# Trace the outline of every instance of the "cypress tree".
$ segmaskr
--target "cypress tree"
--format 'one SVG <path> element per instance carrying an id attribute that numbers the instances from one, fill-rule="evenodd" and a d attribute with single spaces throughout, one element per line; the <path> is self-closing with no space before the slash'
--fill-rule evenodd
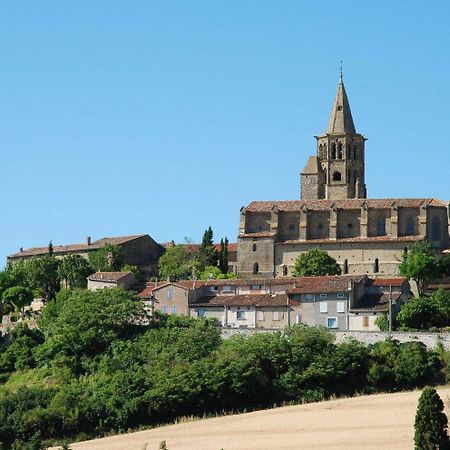
<path id="1" fill-rule="evenodd" d="M 224 249 L 224 242 L 222 237 L 220 244 L 220 249 L 218 259 L 218 266 L 220 270 L 224 273 L 223 269 L 224 265 L 223 263 Z"/>
<path id="2" fill-rule="evenodd" d="M 222 272 L 224 273 L 228 273 L 228 241 L 227 237 L 225 237 L 223 253 L 222 258 Z"/>
<path id="3" fill-rule="evenodd" d="M 52 240 L 50 240 L 48 247 L 48 252 L 49 256 L 53 256 L 53 247 Z"/>
<path id="4" fill-rule="evenodd" d="M 434 388 L 426 387 L 423 391 L 419 400 L 415 421 L 415 435 L 414 437 L 416 450 L 446 450 L 450 448 L 447 432 L 448 421 L 444 411 L 444 406 L 443 402 Z"/>
<path id="5" fill-rule="evenodd" d="M 207 230 L 205 230 L 202 240 L 202 245 L 201 243 L 199 254 L 199 258 L 202 271 L 206 266 L 217 266 L 218 256 L 217 252 L 214 247 L 213 240 L 213 231 L 210 225 Z"/>

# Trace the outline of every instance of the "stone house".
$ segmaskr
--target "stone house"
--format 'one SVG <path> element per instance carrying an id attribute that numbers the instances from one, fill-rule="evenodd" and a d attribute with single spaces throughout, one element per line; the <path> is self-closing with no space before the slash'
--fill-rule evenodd
<path id="1" fill-rule="evenodd" d="M 122 248 L 125 264 L 135 265 L 143 272 L 150 275 L 156 273 L 157 265 L 160 256 L 164 253 L 165 249 L 147 234 L 116 237 L 106 237 L 93 242 L 89 236 L 84 243 L 61 245 L 53 245 L 53 253 L 58 259 L 70 254 L 78 254 L 88 259 L 90 253 L 95 251 L 106 245 L 116 245 Z M 27 249 L 20 249 L 20 251 L 7 257 L 7 262 L 10 263 L 30 258 L 43 256 L 48 253 L 48 246 L 46 247 L 38 247 Z"/>
<path id="2" fill-rule="evenodd" d="M 450 244 L 449 228 L 450 202 L 431 198 L 383 199 L 367 199 L 367 191 L 365 183 L 365 137 L 356 131 L 343 81 L 341 77 L 326 133 L 317 137 L 317 155 L 310 157 L 301 175 L 301 199 L 290 201 L 255 201 L 240 209 L 240 219 L 237 258 L 237 273 L 244 277 L 276 277 L 291 276 L 296 257 L 314 247 L 327 251 L 340 264 L 343 274 L 381 276 L 395 276 L 403 254 L 411 243 L 427 238 L 438 253 L 449 248 Z"/>
<path id="3" fill-rule="evenodd" d="M 121 288 L 125 290 L 129 290 L 132 286 L 136 284 L 136 278 L 132 272 L 97 272 L 87 277 L 88 283 L 88 289 L 93 291 L 99 289 L 115 287 L 117 288 Z"/>

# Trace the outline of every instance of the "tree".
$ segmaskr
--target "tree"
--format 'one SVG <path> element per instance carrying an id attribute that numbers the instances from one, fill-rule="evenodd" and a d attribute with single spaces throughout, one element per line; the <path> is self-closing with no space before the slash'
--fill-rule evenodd
<path id="1" fill-rule="evenodd" d="M 420 241 L 410 246 L 408 252 L 404 253 L 403 260 L 399 266 L 399 270 L 400 274 L 409 280 L 413 280 L 416 282 L 419 296 L 423 295 L 428 284 L 434 279 L 439 278 L 440 274 L 439 266 L 432 247 L 427 241 Z"/>
<path id="2" fill-rule="evenodd" d="M 124 263 L 124 258 L 123 251 L 122 247 L 116 245 L 108 244 L 89 254 L 89 262 L 93 269 L 98 272 L 107 271 L 119 271 Z"/>
<path id="3" fill-rule="evenodd" d="M 439 264 L 439 268 L 442 277 L 449 277 L 450 279 L 450 254 L 447 254 L 441 258 L 438 264 Z"/>
<path id="4" fill-rule="evenodd" d="M 20 311 L 22 318 L 24 317 L 25 313 L 24 309 L 32 303 L 33 299 L 33 294 L 31 290 L 25 287 L 19 286 L 15 286 L 9 288 L 3 292 L 2 298 L 2 302 L 5 306 L 9 304 L 13 306 L 15 310 Z"/>
<path id="5" fill-rule="evenodd" d="M 159 278 L 175 280 L 189 277 L 192 273 L 193 269 L 195 269 L 197 263 L 189 252 L 187 250 L 185 245 L 176 245 L 171 247 L 167 248 L 166 252 L 160 257 L 158 264 Z"/>
<path id="6" fill-rule="evenodd" d="M 447 432 L 448 423 L 447 418 L 444 412 L 444 406 L 443 402 L 434 388 L 426 387 L 423 391 L 419 400 L 415 421 L 415 433 L 414 437 L 416 450 L 445 450 L 450 448 Z"/>
<path id="7" fill-rule="evenodd" d="M 225 274 L 228 273 L 228 238 L 225 237 L 225 240 L 221 239 L 221 243 L 220 244 L 221 246 L 219 254 L 219 258 L 218 267 L 220 268 L 221 272 Z"/>
<path id="8" fill-rule="evenodd" d="M 38 258 L 33 258 L 26 262 L 26 270 L 29 281 L 31 287 L 40 290 L 46 302 L 47 301 L 54 299 L 56 294 L 60 289 L 60 280 L 58 273 L 59 261 L 53 256 L 45 255 Z"/>
<path id="9" fill-rule="evenodd" d="M 87 277 L 94 272 L 88 260 L 87 260 L 78 254 L 71 254 L 66 256 L 62 259 L 58 268 L 58 276 L 65 283 L 65 287 L 76 288 L 84 288 L 87 284 Z"/>
<path id="10" fill-rule="evenodd" d="M 54 251 L 53 246 L 52 240 L 50 240 L 48 247 L 48 254 L 49 256 L 53 256 Z"/>
<path id="11" fill-rule="evenodd" d="M 327 252 L 317 248 L 313 248 L 308 251 L 300 255 L 295 261 L 293 273 L 294 276 L 314 276 L 337 275 L 341 275 L 341 269 L 335 259 L 330 256 Z"/>
<path id="12" fill-rule="evenodd" d="M 231 273 L 223 273 L 218 266 L 207 266 L 200 274 L 200 279 L 202 280 L 215 279 L 229 279 L 236 278 L 236 275 Z"/>
<path id="13" fill-rule="evenodd" d="M 200 247 L 199 254 L 199 258 L 200 268 L 203 269 L 207 266 L 217 266 L 218 259 L 218 255 L 213 243 L 213 231 L 210 225 L 205 231 L 202 239 L 202 243 Z"/>

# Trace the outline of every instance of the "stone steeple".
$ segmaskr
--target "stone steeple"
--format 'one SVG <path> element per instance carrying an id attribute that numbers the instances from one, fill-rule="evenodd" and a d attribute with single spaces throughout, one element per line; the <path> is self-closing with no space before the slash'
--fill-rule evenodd
<path id="1" fill-rule="evenodd" d="M 357 132 L 354 124 L 349 102 L 341 73 L 336 95 L 327 129 L 324 135 L 316 136 L 317 144 L 317 156 L 312 157 L 314 161 L 310 160 L 301 174 L 301 199 L 341 199 L 366 198 L 365 173 L 365 137 Z M 314 174 L 311 168 L 315 167 Z"/>
<path id="2" fill-rule="evenodd" d="M 348 99 L 343 81 L 342 74 L 338 85 L 337 92 L 330 118 L 327 129 L 327 134 L 333 134 L 338 133 L 342 134 L 349 133 L 356 133 L 354 124 Z"/>

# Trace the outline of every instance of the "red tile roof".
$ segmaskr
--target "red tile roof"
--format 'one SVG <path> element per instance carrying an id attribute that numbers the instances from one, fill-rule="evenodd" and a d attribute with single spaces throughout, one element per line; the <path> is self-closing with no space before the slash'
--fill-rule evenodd
<path id="1" fill-rule="evenodd" d="M 251 294 L 249 295 L 228 295 L 209 297 L 202 297 L 196 302 L 191 304 L 190 307 L 207 306 L 258 306 L 262 307 L 279 306 L 287 306 L 288 302 L 288 298 L 286 294 Z"/>
<path id="2" fill-rule="evenodd" d="M 376 242 L 413 242 L 422 240 L 424 236 L 403 236 L 399 237 L 379 236 L 374 236 L 372 237 L 363 237 L 341 238 L 333 239 L 329 238 L 325 239 L 318 239 L 296 240 L 288 240 L 276 243 L 276 245 L 282 245 L 311 244 L 318 244 L 327 243 L 325 244 L 335 243 L 339 244 L 346 243 L 353 243 Z M 246 234 L 245 235 L 241 235 L 238 237 L 251 237 Z"/>
<path id="3" fill-rule="evenodd" d="M 350 283 L 358 283 L 365 279 L 366 275 L 354 276 L 342 275 L 340 276 L 307 277 L 300 277 L 295 280 L 297 280 L 294 287 L 286 291 L 290 295 L 298 294 L 321 293 L 340 293 L 348 291 Z"/>
<path id="4" fill-rule="evenodd" d="M 54 245 L 53 250 L 54 254 L 61 254 L 96 250 L 107 244 L 116 245 L 122 244 L 148 235 L 142 233 L 141 235 L 137 235 L 117 237 L 106 237 L 93 242 L 91 244 L 85 243 L 62 245 Z M 37 247 L 23 250 L 17 253 L 10 255 L 9 258 L 18 258 L 34 256 L 40 256 L 48 253 L 48 246 L 44 247 Z"/>
<path id="5" fill-rule="evenodd" d="M 134 273 L 130 272 L 96 272 L 88 277 L 89 280 L 94 281 L 113 282 L 117 282 L 123 279 L 128 277 Z"/>
<path id="6" fill-rule="evenodd" d="M 387 209 L 393 206 L 402 207 L 419 207 L 424 204 L 429 206 L 446 207 L 446 203 L 440 200 L 431 198 L 407 198 L 405 199 L 360 199 L 338 200 L 304 200 L 282 201 L 252 201 L 245 209 L 246 212 L 269 212 L 274 208 L 278 208 L 279 211 L 291 212 L 300 210 L 300 208 L 305 207 L 311 210 L 328 210 L 334 207 L 341 209 L 359 209 L 364 205 L 368 208 Z"/>
<path id="7" fill-rule="evenodd" d="M 379 278 L 369 279 L 368 283 L 373 286 L 378 286 L 382 287 L 393 286 L 399 287 L 403 286 L 404 283 L 407 282 L 407 279 L 402 277 L 398 277 L 394 278 Z"/>

